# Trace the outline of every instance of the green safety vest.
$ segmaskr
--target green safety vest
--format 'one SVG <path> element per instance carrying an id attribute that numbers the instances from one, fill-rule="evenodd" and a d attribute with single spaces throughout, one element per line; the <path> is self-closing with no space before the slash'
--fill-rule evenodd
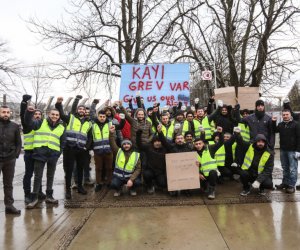
<path id="1" fill-rule="evenodd" d="M 93 150 L 98 154 L 109 153 L 111 152 L 111 148 L 109 142 L 109 124 L 107 123 L 105 123 L 102 129 L 102 131 L 96 122 L 92 125 L 93 143 Z"/>
<path id="2" fill-rule="evenodd" d="M 215 158 L 218 166 L 225 166 L 225 162 L 226 156 L 225 147 L 223 144 L 216 152 L 215 154 Z M 233 160 L 235 159 L 235 153 L 236 147 L 237 145 L 235 141 L 232 146 L 232 150 Z"/>
<path id="3" fill-rule="evenodd" d="M 239 123 L 238 126 L 241 130 L 241 135 L 244 141 L 249 142 L 250 140 L 250 130 L 249 126 L 247 126 L 243 123 Z"/>
<path id="4" fill-rule="evenodd" d="M 205 149 L 202 154 L 202 158 L 199 154 L 197 160 L 201 165 L 199 169 L 199 170 L 205 177 L 209 176 L 209 172 L 212 170 L 217 170 L 217 165 L 216 160 L 212 158 L 210 153 L 208 149 Z"/>
<path id="5" fill-rule="evenodd" d="M 154 134 L 155 133 L 157 132 L 155 126 L 154 126 L 152 121 L 150 117 L 147 117 L 146 120 L 150 122 L 151 126 L 151 130 Z"/>
<path id="6" fill-rule="evenodd" d="M 241 168 L 244 170 L 248 170 L 250 167 L 252 163 L 254 156 L 254 150 L 253 145 L 250 145 L 247 151 L 245 156 L 244 161 Z M 267 151 L 265 151 L 262 155 L 260 161 L 259 160 L 258 170 L 259 175 L 264 169 L 264 167 L 270 156 L 270 153 Z"/>
<path id="7" fill-rule="evenodd" d="M 211 140 L 212 136 L 214 132 L 214 123 L 212 120 L 211 124 L 210 124 L 207 116 L 205 116 L 201 122 L 201 124 L 203 127 L 205 131 L 205 140 Z"/>
<path id="8" fill-rule="evenodd" d="M 76 118 L 73 114 L 71 114 L 69 123 L 66 129 L 66 140 L 68 145 L 74 147 L 72 146 L 77 146 L 80 148 L 84 148 L 87 142 L 87 134 L 91 127 L 91 122 L 87 121 L 86 121 L 82 124 L 80 120 L 81 119 Z"/>
<path id="9" fill-rule="evenodd" d="M 130 156 L 126 164 L 125 163 L 126 160 L 125 155 L 122 149 L 119 149 L 116 156 L 116 160 L 115 164 L 114 175 L 115 175 L 122 178 L 130 178 L 130 177 L 134 171 L 137 163 L 139 159 L 140 155 L 138 152 L 133 151 Z"/>
<path id="10" fill-rule="evenodd" d="M 24 150 L 33 150 L 34 134 L 34 130 L 32 130 L 32 131 L 26 134 L 24 134 Z"/>
<path id="11" fill-rule="evenodd" d="M 63 125 L 59 124 L 55 129 L 51 130 L 46 119 L 44 119 L 41 126 L 38 130 L 35 131 L 34 136 L 33 148 L 39 148 L 44 146 L 56 151 L 60 151 L 60 138 L 63 134 L 65 129 Z"/>
<path id="12" fill-rule="evenodd" d="M 171 123 L 169 127 L 166 127 L 166 126 L 162 124 L 162 132 L 168 141 L 172 141 L 173 140 L 174 130 L 174 123 Z"/>
<path id="13" fill-rule="evenodd" d="M 200 123 L 198 120 L 193 119 L 194 127 L 194 131 L 190 131 L 193 132 L 194 132 L 195 136 L 196 137 L 200 137 L 200 133 L 201 134 L 199 129 Z M 183 124 L 182 134 L 184 137 L 185 132 L 189 131 L 189 123 L 186 119 Z"/>

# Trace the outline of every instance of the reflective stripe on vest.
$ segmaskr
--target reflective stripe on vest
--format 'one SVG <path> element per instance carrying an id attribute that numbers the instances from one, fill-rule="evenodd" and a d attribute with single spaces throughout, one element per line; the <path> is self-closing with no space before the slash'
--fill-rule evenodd
<path id="1" fill-rule="evenodd" d="M 193 121 L 194 125 L 194 131 L 190 131 L 189 127 L 189 123 L 186 119 L 183 124 L 182 134 L 184 137 L 185 132 L 189 131 L 194 133 L 195 137 L 200 137 L 200 133 L 201 134 L 199 129 L 200 123 L 199 121 L 194 119 Z"/>
<path id="2" fill-rule="evenodd" d="M 39 148 L 44 146 L 56 151 L 60 151 L 60 138 L 64 132 L 65 129 L 63 125 L 59 124 L 55 129 L 51 130 L 46 119 L 44 119 L 40 128 L 36 131 L 35 130 L 34 137 L 33 148 Z"/>
<path id="3" fill-rule="evenodd" d="M 168 141 L 172 141 L 173 140 L 174 130 L 174 123 L 171 123 L 170 126 L 166 127 L 166 126 L 162 124 L 162 132 Z"/>
<path id="4" fill-rule="evenodd" d="M 205 177 L 209 176 L 209 172 L 212 170 L 217 170 L 217 167 L 216 160 L 212 158 L 208 149 L 205 149 L 202 154 L 202 158 L 199 154 L 197 159 L 201 165 L 199 170 Z"/>
<path id="5" fill-rule="evenodd" d="M 109 127 L 108 123 L 104 124 L 102 131 L 100 128 L 98 124 L 94 123 L 92 126 L 93 142 L 93 150 L 98 154 L 106 153 L 110 153 L 111 152 L 111 148 L 109 142 Z"/>
<path id="6" fill-rule="evenodd" d="M 244 125 L 246 124 L 240 123 L 239 122 L 238 126 L 241 130 L 241 135 L 243 139 L 245 142 L 249 142 L 250 140 L 250 131 L 249 126 Z"/>
<path id="7" fill-rule="evenodd" d="M 223 145 L 216 151 L 215 155 L 215 159 L 216 159 L 217 166 L 225 166 L 225 161 L 226 157 L 225 146 Z M 232 151 L 233 161 L 235 158 L 235 154 L 236 146 L 237 144 L 235 143 L 237 142 L 233 143 L 232 147 Z"/>
<path id="8" fill-rule="evenodd" d="M 129 157 L 128 161 L 127 162 L 125 166 L 125 163 L 126 159 L 123 150 L 119 149 L 116 156 L 116 160 L 115 164 L 114 175 L 125 178 L 130 178 L 130 177 L 134 171 L 137 163 L 139 159 L 140 154 L 137 152 L 133 151 Z"/>
<path id="9" fill-rule="evenodd" d="M 250 167 L 252 163 L 254 156 L 254 149 L 252 144 L 251 144 L 248 149 L 245 156 L 243 164 L 241 168 L 244 170 L 248 170 Z M 263 172 L 264 168 L 264 167 L 270 156 L 270 153 L 267 151 L 265 151 L 262 155 L 260 160 L 259 162 L 258 169 L 258 173 L 259 173 Z"/>
<path id="10" fill-rule="evenodd" d="M 24 150 L 33 150 L 34 134 L 34 130 L 32 130 L 32 131 L 28 133 L 23 135 L 24 139 Z"/>
<path id="11" fill-rule="evenodd" d="M 66 140 L 69 146 L 77 146 L 80 148 L 84 148 L 87 142 L 87 136 L 88 132 L 91 127 L 91 123 L 87 121 L 86 121 L 82 124 L 79 118 L 76 118 L 72 113 L 70 116 L 70 120 L 66 130 Z"/>

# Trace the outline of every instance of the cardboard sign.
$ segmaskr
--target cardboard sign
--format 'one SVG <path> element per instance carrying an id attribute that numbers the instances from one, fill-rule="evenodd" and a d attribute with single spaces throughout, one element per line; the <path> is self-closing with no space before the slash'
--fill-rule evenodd
<path id="1" fill-rule="evenodd" d="M 200 188 L 199 169 L 196 165 L 197 157 L 197 152 L 185 152 L 183 153 L 176 153 L 166 154 L 166 165 L 167 175 L 168 191 L 186 190 L 191 189 L 196 189 Z"/>
<path id="2" fill-rule="evenodd" d="M 255 103 L 259 98 L 259 87 L 239 87 L 238 90 L 238 101 L 241 107 L 241 109 L 245 109 L 254 110 L 255 108 Z"/>
<path id="3" fill-rule="evenodd" d="M 214 90 L 215 94 L 215 100 L 222 100 L 224 104 L 229 105 L 235 106 L 236 102 L 235 98 L 236 98 L 235 92 L 235 88 L 233 87 L 226 87 L 224 88 L 219 88 Z"/>
<path id="4" fill-rule="evenodd" d="M 145 108 L 153 106 L 154 103 L 159 103 L 163 106 L 169 105 L 167 106 L 177 105 L 180 100 L 185 106 L 189 106 L 190 100 L 190 95 L 189 80 L 190 76 L 189 69 L 189 64 L 185 63 L 178 64 L 150 64 L 144 65 L 140 64 L 122 64 L 121 69 L 121 77 L 120 94 L 119 99 L 126 103 L 129 98 L 133 97 L 133 104 L 136 103 L 135 97 L 138 91 L 144 99 Z"/>

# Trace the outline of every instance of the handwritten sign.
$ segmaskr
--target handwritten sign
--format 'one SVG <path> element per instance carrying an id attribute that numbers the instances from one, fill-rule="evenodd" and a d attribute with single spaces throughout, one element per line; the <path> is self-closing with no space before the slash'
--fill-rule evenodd
<path id="1" fill-rule="evenodd" d="M 186 190 L 191 189 L 196 189 L 200 188 L 199 171 L 198 167 L 196 166 L 197 154 L 196 152 L 185 152 L 183 153 L 176 153 L 166 154 L 166 165 L 167 175 L 168 191 Z"/>
<path id="2" fill-rule="evenodd" d="M 215 99 L 218 100 L 222 100 L 224 104 L 229 105 L 230 105 L 234 106 L 236 103 L 235 97 L 236 99 L 235 88 L 233 87 L 226 87 L 224 88 L 219 88 L 214 90 L 215 94 Z"/>
<path id="3" fill-rule="evenodd" d="M 145 65 L 129 64 L 122 64 L 121 73 L 120 100 L 127 103 L 129 98 L 135 97 L 138 91 L 144 99 L 144 103 L 145 107 L 153 106 L 154 103 L 159 103 L 163 106 L 168 105 L 176 105 L 180 100 L 186 106 L 188 106 L 190 102 L 189 73 L 189 64 L 184 63 L 182 64 L 149 64 Z"/>
<path id="4" fill-rule="evenodd" d="M 239 87 L 238 90 L 238 101 L 241 107 L 241 109 L 245 109 L 254 110 L 255 108 L 255 103 L 259 98 L 259 87 Z"/>

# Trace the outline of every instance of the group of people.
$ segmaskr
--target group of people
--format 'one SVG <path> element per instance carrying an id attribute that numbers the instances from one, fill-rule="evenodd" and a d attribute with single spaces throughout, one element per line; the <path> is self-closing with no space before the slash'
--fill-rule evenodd
<path id="1" fill-rule="evenodd" d="M 59 97 L 46 116 L 39 110 L 30 105 L 31 95 L 23 95 L 20 113 L 24 139 L 24 151 L 25 173 L 23 180 L 24 198 L 27 209 L 35 208 L 40 199 L 53 204 L 59 203 L 53 196 L 53 183 L 57 162 L 61 154 L 63 155 L 63 166 L 65 174 L 65 199 L 72 199 L 71 187 L 73 178 L 79 194 L 86 195 L 87 191 L 84 187 L 84 183 L 90 183 L 90 162 L 93 154 L 95 166 L 95 180 L 94 191 L 98 192 L 104 188 L 114 189 L 114 197 L 120 196 L 124 187 L 133 196 L 137 195 L 137 186 L 146 185 L 148 194 L 153 194 L 157 188 L 163 190 L 167 189 L 167 180 L 165 154 L 172 153 L 197 152 L 197 166 L 202 189 L 209 199 L 214 199 L 216 185 L 232 179 L 240 180 L 243 189 L 240 195 L 247 196 L 253 189 L 257 189 L 260 195 L 265 195 L 265 189 L 273 189 L 272 175 L 274 163 L 275 132 L 280 134 L 280 158 L 283 170 L 283 177 L 281 185 L 275 185 L 277 189 L 283 190 L 288 193 L 294 193 L 298 174 L 297 170 L 300 153 L 300 129 L 297 114 L 293 113 L 288 101 L 284 101 L 284 108 L 282 112 L 282 122 L 277 124 L 277 118 L 266 114 L 263 100 L 256 100 L 254 112 L 245 109 L 241 111 L 238 103 L 233 107 L 226 105 L 221 101 L 216 102 L 212 96 L 206 106 L 200 106 L 198 97 L 194 100 L 195 106 L 186 107 L 181 104 L 171 107 L 160 107 L 159 103 L 145 109 L 142 97 L 136 96 L 137 109 L 133 108 L 132 99 L 129 100 L 128 107 L 124 107 L 120 100 L 109 105 L 107 101 L 97 109 L 98 99 L 93 100 L 91 106 L 78 105 L 83 96 L 77 95 L 70 111 L 67 115 L 62 104 L 63 98 Z M 21 151 L 22 142 L 18 125 L 10 120 L 10 109 L 3 105 L 0 109 L 0 170 L 3 175 L 6 213 L 18 214 L 21 212 L 13 206 L 13 181 L 15 162 Z M 43 171 L 47 164 L 46 195 L 42 190 Z M 171 197 L 182 194 L 191 195 L 190 190 L 179 190 L 170 192 Z M 34 175 L 33 185 L 30 184 Z"/>

